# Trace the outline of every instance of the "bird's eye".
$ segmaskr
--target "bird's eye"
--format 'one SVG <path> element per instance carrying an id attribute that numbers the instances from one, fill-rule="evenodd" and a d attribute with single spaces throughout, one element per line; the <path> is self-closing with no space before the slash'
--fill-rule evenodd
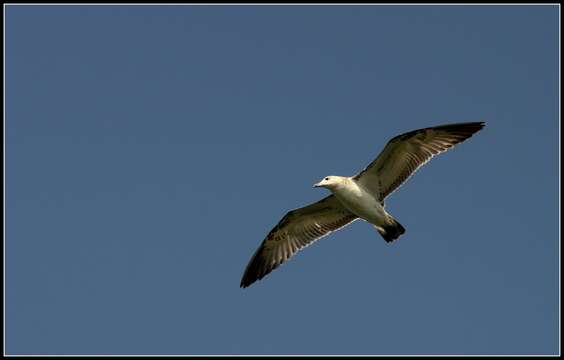
<path id="1" fill-rule="evenodd" d="M 326 177 L 325 180 L 328 181 L 329 179 L 329 177 Z"/>

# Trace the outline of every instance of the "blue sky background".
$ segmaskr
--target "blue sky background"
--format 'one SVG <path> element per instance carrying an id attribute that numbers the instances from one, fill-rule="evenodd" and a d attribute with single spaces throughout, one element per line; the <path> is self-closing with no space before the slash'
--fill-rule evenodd
<path id="1" fill-rule="evenodd" d="M 559 81 L 559 8 L 553 6 L 10 6 L 5 8 L 6 92 L 5 343 L 7 354 L 553 354 L 559 352 Z M 370 162 L 392 136 L 414 129 L 447 123 L 486 120 L 487 127 L 467 142 L 431 161 L 387 200 L 387 208 L 408 230 L 400 240 L 388 245 L 369 224 L 358 222 L 312 245 L 247 290 L 238 288 L 241 275 L 254 250 L 285 212 L 326 196 L 326 190 L 312 189 L 312 184 L 328 174 L 353 175 Z"/>

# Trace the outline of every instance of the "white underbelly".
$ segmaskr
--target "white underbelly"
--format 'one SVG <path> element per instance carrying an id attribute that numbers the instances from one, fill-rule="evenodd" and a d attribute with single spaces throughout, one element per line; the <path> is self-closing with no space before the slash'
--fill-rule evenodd
<path id="1" fill-rule="evenodd" d="M 370 194 L 359 188 L 353 189 L 342 189 L 334 192 L 335 195 L 345 208 L 361 218 L 373 224 L 378 225 L 383 224 L 386 218 L 386 213 L 381 203 Z"/>

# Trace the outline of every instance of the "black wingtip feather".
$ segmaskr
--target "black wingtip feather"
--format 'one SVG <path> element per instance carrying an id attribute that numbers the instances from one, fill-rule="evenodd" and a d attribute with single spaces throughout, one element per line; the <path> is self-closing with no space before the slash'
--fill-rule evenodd
<path id="1" fill-rule="evenodd" d="M 401 140 L 407 139 L 423 131 L 432 129 L 437 130 L 443 130 L 460 132 L 460 134 L 465 139 L 471 136 L 475 133 L 481 130 L 485 126 L 485 122 L 482 121 L 478 122 L 470 122 L 454 123 L 436 126 L 424 128 L 419 129 L 410 131 L 396 136 L 389 140 L 390 143 Z"/>
<path id="2" fill-rule="evenodd" d="M 479 131 L 485 127 L 485 122 L 476 122 L 458 123 L 448 124 L 437 126 L 431 129 L 451 131 L 455 133 L 459 133 L 462 135 L 471 135 Z"/>
<path id="3" fill-rule="evenodd" d="M 257 281 L 263 278 L 279 266 L 282 263 L 276 262 L 270 266 L 267 266 L 262 256 L 263 247 L 262 244 L 253 256 L 246 269 L 240 283 L 240 288 L 244 288 L 248 287 Z"/>

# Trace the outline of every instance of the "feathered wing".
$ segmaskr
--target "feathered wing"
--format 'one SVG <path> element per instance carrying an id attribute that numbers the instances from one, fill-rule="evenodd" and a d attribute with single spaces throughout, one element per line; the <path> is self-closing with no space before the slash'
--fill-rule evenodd
<path id="1" fill-rule="evenodd" d="M 315 203 L 288 212 L 270 232 L 253 255 L 243 275 L 240 286 L 244 288 L 261 279 L 300 250 L 319 239 L 357 219 L 357 216 L 346 210 L 334 196 L 331 195 Z"/>
<path id="2" fill-rule="evenodd" d="M 434 156 L 447 150 L 457 144 L 463 142 L 485 126 L 485 122 L 470 122 L 444 125 L 420 129 L 405 133 L 395 137 L 390 140 L 376 159 L 361 172 L 353 178 L 374 193 L 379 195 L 380 200 L 383 200 L 409 178 L 416 170 L 427 162 Z"/>

